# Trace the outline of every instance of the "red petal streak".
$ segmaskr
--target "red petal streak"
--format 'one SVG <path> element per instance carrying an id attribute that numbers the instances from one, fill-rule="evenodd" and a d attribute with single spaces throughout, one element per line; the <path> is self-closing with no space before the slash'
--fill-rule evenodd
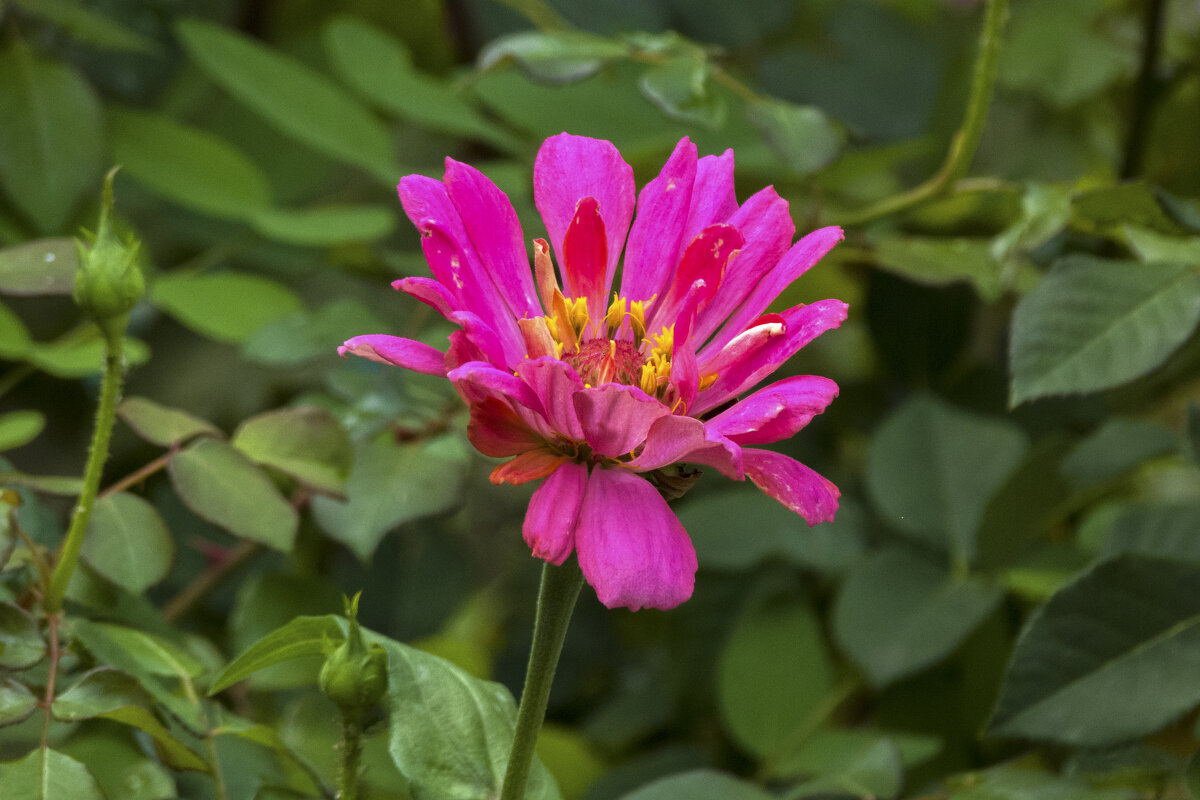
<path id="1" fill-rule="evenodd" d="M 507 483 L 517 485 L 548 476 L 566 462 L 566 457 L 547 448 L 539 448 L 518 455 L 510 461 L 496 467 L 490 474 L 490 481 L 495 484 Z"/>
<path id="2" fill-rule="evenodd" d="M 588 301 L 588 312 L 594 317 L 602 315 L 606 306 L 604 302 L 608 286 L 606 282 L 607 246 L 604 222 L 599 212 L 596 198 L 584 197 L 578 202 L 575 213 L 563 239 L 563 275 L 566 295 L 572 297 L 586 297 Z"/>
<path id="3" fill-rule="evenodd" d="M 653 307 L 652 319 L 647 326 L 649 330 L 654 331 L 673 323 L 695 281 L 702 280 L 705 285 L 705 292 L 698 302 L 697 310 L 703 309 L 718 290 L 726 267 L 730 259 L 744 244 L 742 234 L 735 228 L 726 224 L 715 224 L 707 227 L 691 240 L 687 247 L 666 293 Z"/>

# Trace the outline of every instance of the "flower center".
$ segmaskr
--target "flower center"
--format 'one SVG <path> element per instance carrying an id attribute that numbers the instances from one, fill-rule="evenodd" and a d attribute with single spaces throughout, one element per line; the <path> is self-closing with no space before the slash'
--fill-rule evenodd
<path id="1" fill-rule="evenodd" d="M 635 385 L 640 378 L 646 358 L 631 342 L 597 338 L 579 344 L 576 353 L 562 353 L 562 360 L 572 366 L 585 384 L 593 386 L 611 382 Z"/>

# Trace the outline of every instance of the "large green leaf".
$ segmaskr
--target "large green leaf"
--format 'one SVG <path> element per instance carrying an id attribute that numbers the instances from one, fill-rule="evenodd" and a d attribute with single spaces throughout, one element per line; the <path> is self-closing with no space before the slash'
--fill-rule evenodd
<path id="1" fill-rule="evenodd" d="M 881 551 L 852 571 L 842 586 L 834 608 L 832 620 L 835 639 L 875 686 L 885 686 L 935 664 L 951 654 L 997 605 L 1002 595 L 1000 589 L 973 578 L 955 578 L 933 562 L 895 547 Z"/>
<path id="2" fill-rule="evenodd" d="M 0 250 L 0 293 L 21 295 L 70 294 L 73 289 L 75 273 L 78 267 L 78 250 L 75 240 L 68 238 L 47 238 L 33 241 Z"/>
<path id="3" fill-rule="evenodd" d="M 698 800 L 773 800 L 774 796 L 754 784 L 725 773 L 705 769 L 680 774 L 660 779 L 622 796 L 621 800 Z"/>
<path id="4" fill-rule="evenodd" d="M 241 453 L 226 443 L 211 439 L 200 439 L 172 456 L 168 467 L 172 481 L 181 500 L 196 514 L 240 537 L 261 543 L 286 552 L 292 548 L 298 526 L 298 513 L 282 496 L 268 476 Z"/>
<path id="5" fill-rule="evenodd" d="M 6 77 L 0 84 L 0 158 L 0 172 L 4 177 L 3 188 L 10 199 L 29 216 L 37 229 L 45 233 L 61 232 L 68 222 L 81 195 L 98 179 L 102 164 L 103 129 L 99 102 L 91 88 L 81 75 L 67 64 L 45 60 L 33 54 L 19 37 L 11 37 L 8 49 L 0 55 L 0 73 Z"/>
<path id="6" fill-rule="evenodd" d="M 154 506 L 136 495 L 121 492 L 102 497 L 96 502 L 82 549 L 82 555 L 97 572 L 133 593 L 141 593 L 166 577 L 174 557 L 174 542 L 165 523 Z"/>
<path id="7" fill-rule="evenodd" d="M 516 704 L 504 685 L 476 678 L 443 659 L 381 636 L 371 635 L 372 639 L 385 647 L 389 657 L 387 702 L 391 719 L 404 721 L 390 727 L 390 752 L 399 771 L 410 781 L 414 800 L 488 800 L 498 797 L 509 755 L 515 723 Z M 534 761 L 526 795 L 527 800 L 555 800 L 561 797 L 555 783 L 539 760 Z"/>
<path id="8" fill-rule="evenodd" d="M 156 193 L 188 208 L 222 217 L 242 218 L 271 205 L 271 190 L 267 179 L 252 161 L 233 146 L 209 132 L 183 124 L 156 112 L 114 109 L 108 111 L 107 120 L 111 134 L 114 157 L 125 172 Z"/>
<path id="9" fill-rule="evenodd" d="M 106 346 L 97 329 L 80 336 L 69 336 L 50 343 L 35 343 L 27 356 L 28 361 L 42 371 L 61 378 L 79 378 L 103 373 Z M 131 366 L 145 363 L 149 357 L 149 351 L 145 343 L 133 338 L 125 338 L 122 350 L 124 362 Z"/>
<path id="10" fill-rule="evenodd" d="M 215 694 L 265 668 L 294 659 L 327 654 L 328 648 L 337 646 L 345 637 L 344 623 L 340 617 L 334 615 L 298 617 L 259 640 L 231 662 L 215 680 L 209 694 Z"/>
<path id="11" fill-rule="evenodd" d="M 1131 740 L 1158 730 L 1200 703 L 1200 569 L 1200 564 L 1140 556 L 1124 556 L 1100 564 L 1057 593 L 1030 619 L 1017 642 L 988 730 L 991 735 L 1039 739 L 1081 746 L 1103 746 Z"/>
<path id="12" fill-rule="evenodd" d="M 1114 417 L 1108 420 L 1087 439 L 1079 444 L 1062 462 L 1062 473 L 1079 487 L 1089 487 L 1119 478 L 1134 469 L 1143 461 L 1173 452 L 1178 448 L 1173 432 L 1161 424 L 1147 419 Z"/>
<path id="13" fill-rule="evenodd" d="M 792 790 L 793 797 L 808 797 L 822 793 L 840 794 L 845 793 L 862 798 L 893 797 L 898 795 L 903 784 L 904 767 L 899 747 L 886 737 L 875 735 L 861 736 L 859 731 L 824 730 L 807 739 L 788 760 L 789 772 L 794 775 L 805 776 L 805 780 Z"/>
<path id="14" fill-rule="evenodd" d="M 929 543 L 949 549 L 958 558 L 969 561 L 974 557 L 976 532 L 988 500 L 1020 462 L 1028 449 L 1027 437 L 1013 423 L 960 410 L 931 395 L 917 395 L 885 419 L 874 437 L 868 457 L 867 486 L 879 510 L 899 529 Z"/>
<path id="15" fill-rule="evenodd" d="M 996 301 L 1007 288 L 1003 265 L 994 258 L 991 241 L 985 239 L 916 237 L 895 235 L 883 238 L 876 244 L 878 264 L 883 268 L 920 283 L 937 286 L 964 281 L 970 283 L 985 301 Z"/>
<path id="16" fill-rule="evenodd" d="M 478 65 L 481 70 L 487 70 L 504 61 L 515 60 L 530 76 L 547 81 L 573 81 L 592 75 L 607 61 L 627 56 L 630 49 L 623 43 L 579 31 L 541 32 L 528 31 L 508 35 L 495 40 L 482 50 L 478 58 Z"/>
<path id="17" fill-rule="evenodd" d="M 248 339 L 264 326 L 299 310 L 303 306 L 300 300 L 290 289 L 279 283 L 259 276 L 229 271 L 209 274 L 172 274 L 160 276 L 153 285 L 151 300 L 161 309 L 192 330 L 218 341 L 240 343 Z"/>
<path id="18" fill-rule="evenodd" d="M 33 618 L 18 606 L 8 602 L 0 602 L 0 667 L 18 670 L 28 668 L 39 662 L 46 654 L 46 645 Z"/>
<path id="19" fill-rule="evenodd" d="M 761 133 L 765 141 L 791 171 L 800 175 L 806 175 L 821 169 L 833 161 L 840 152 L 845 141 L 845 132 L 816 107 L 798 105 L 776 100 L 765 100 L 746 104 L 745 112 L 749 120 Z"/>
<path id="20" fill-rule="evenodd" d="M 220 436 L 221 432 L 211 423 L 181 410 L 163 406 L 149 399 L 135 396 L 126 398 L 117 408 L 117 413 L 138 435 L 147 440 L 166 447 L 181 443 L 198 435 Z"/>
<path id="21" fill-rule="evenodd" d="M 468 457 L 458 436 L 444 436 L 429 441 L 398 445 L 391 436 L 375 438 L 357 447 L 352 471 L 345 487 L 346 502 L 320 497 L 313 499 L 312 507 L 316 521 L 333 538 L 344 543 L 361 559 L 369 558 L 384 535 L 402 523 L 447 511 L 458 503 Z"/>
<path id="22" fill-rule="evenodd" d="M 364 205 L 332 205 L 302 210 L 264 209 L 253 215 L 252 226 L 263 236 L 285 243 L 313 247 L 324 247 L 350 243 L 375 241 L 390 234 L 396 223 L 396 214 L 388 206 Z"/>
<path id="23" fill-rule="evenodd" d="M 179 22 L 176 29 L 191 58 L 215 81 L 286 134 L 329 156 L 360 166 L 375 175 L 393 182 L 401 171 L 396 163 L 387 129 L 362 106 L 328 78 L 296 60 L 272 50 L 242 35 L 212 23 L 192 19 Z"/>
<path id="24" fill-rule="evenodd" d="M 46 748 L 36 748 L 17 761 L 0 764 L 0 786 L 4 786 L 5 796 L 21 800 L 105 800 L 97 783 L 83 764 L 57 751 Z"/>
<path id="25" fill-rule="evenodd" d="M 1104 554 L 1134 553 L 1172 559 L 1178 561 L 1200 562 L 1200 503 L 1192 502 L 1158 503 L 1141 502 L 1121 505 L 1116 509 L 1107 526 L 1101 546 Z"/>
<path id="26" fill-rule="evenodd" d="M 717 696 L 723 722 L 735 740 L 744 748 L 760 758 L 767 758 L 779 752 L 797 730 L 814 724 L 814 716 L 826 700 L 833 683 L 832 670 L 823 643 L 818 621 L 806 604 L 792 600 L 756 603 L 738 621 L 720 656 L 717 667 Z"/>
<path id="27" fill-rule="evenodd" d="M 1097 391 L 1140 377 L 1161 364 L 1190 334 L 1200 320 L 1200 270 L 1195 265 L 1111 261 L 1075 254 L 1058 262 L 1043 282 L 1021 301 L 1014 314 L 1010 347 L 1012 382 L 1009 402 L 1013 405 L 1047 395 Z"/>
<path id="28" fill-rule="evenodd" d="M 257 463 L 275 468 L 318 490 L 336 495 L 342 492 L 352 464 L 353 453 L 349 436 L 329 411 L 315 406 L 303 406 L 273 411 L 253 417 L 243 422 L 232 437 L 231 444 Z"/>

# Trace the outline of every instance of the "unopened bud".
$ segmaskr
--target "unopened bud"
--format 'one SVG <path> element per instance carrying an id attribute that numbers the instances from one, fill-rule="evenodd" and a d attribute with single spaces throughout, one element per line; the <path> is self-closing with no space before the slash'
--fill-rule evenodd
<path id="1" fill-rule="evenodd" d="M 366 642 L 357 621 L 359 594 L 346 601 L 346 614 L 349 624 L 346 640 L 328 655 L 319 675 L 318 684 L 322 692 L 337 704 L 342 713 L 359 718 L 382 699 L 387 689 L 387 654 L 380 645 Z"/>
<path id="2" fill-rule="evenodd" d="M 116 171 L 115 167 L 106 176 L 103 190 L 99 225 L 91 247 L 77 240 L 80 267 L 76 271 L 73 294 L 76 304 L 94 319 L 107 333 L 123 331 L 127 313 L 144 297 L 145 281 L 139 263 L 140 242 L 133 238 L 122 243 L 113 231 L 110 218 L 113 205 L 113 181 Z"/>

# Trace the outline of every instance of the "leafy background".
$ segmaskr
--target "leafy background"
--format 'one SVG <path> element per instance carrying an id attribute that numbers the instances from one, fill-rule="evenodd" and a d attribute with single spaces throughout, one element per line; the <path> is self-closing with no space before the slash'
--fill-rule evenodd
<path id="1" fill-rule="evenodd" d="M 710 153 L 735 148 L 740 197 L 770 182 L 789 200 L 799 230 L 842 223 L 848 240 L 784 296 L 788 304 L 836 295 L 852 305 L 849 322 L 803 351 L 787 369 L 834 377 L 842 396 L 786 449 L 837 481 L 844 495 L 837 522 L 812 529 L 752 489 L 708 477 L 677 506 L 701 556 L 695 598 L 673 612 L 609 612 L 585 590 L 567 642 L 539 752 L 544 765 L 530 796 L 629 800 L 848 797 L 1109 798 L 1200 796 L 1200 403 L 1200 157 L 1200 10 L 1189 0 L 1014 0 L 1002 39 L 992 108 L 971 166 L 904 208 L 887 204 L 938 171 L 963 120 L 985 7 L 951 0 L 556 0 L 552 2 L 320 0 L 12 0 L 0 6 L 0 448 L 0 566 L 0 782 L 7 798 L 286 798 L 331 796 L 336 770 L 334 707 L 314 689 L 322 653 L 343 634 L 341 595 L 364 590 L 361 618 L 389 653 L 389 692 L 366 744 L 364 796 L 492 798 L 530 635 L 538 569 L 518 535 L 527 492 L 486 482 L 489 464 L 465 443 L 463 411 L 443 382 L 334 355 L 342 338 L 374 331 L 441 341 L 448 328 L 387 283 L 426 270 L 393 191 L 404 173 L 439 175 L 446 155 L 478 165 L 513 198 L 528 236 L 537 235 L 529 172 L 539 141 L 562 130 L 612 139 L 645 183 L 682 134 Z M 95 225 L 101 176 L 116 163 L 118 228 L 141 238 L 151 290 L 132 318 L 127 389 L 104 486 L 60 630 L 39 614 L 37 572 L 64 532 L 86 451 L 103 343 L 69 299 L 78 231 Z"/>

